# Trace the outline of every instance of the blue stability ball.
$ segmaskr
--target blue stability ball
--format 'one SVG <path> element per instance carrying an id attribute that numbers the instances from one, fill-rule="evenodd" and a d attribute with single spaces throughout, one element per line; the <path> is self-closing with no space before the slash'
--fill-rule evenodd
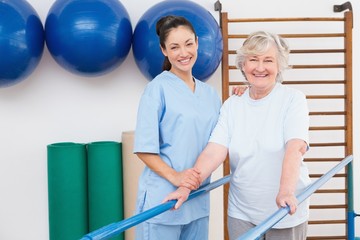
<path id="1" fill-rule="evenodd" d="M 168 0 L 159 3 L 150 8 L 140 19 L 135 28 L 133 38 L 133 52 L 136 63 L 143 75 L 149 80 L 153 78 L 162 71 L 162 66 L 164 57 L 160 49 L 158 37 L 156 33 L 156 22 L 162 17 L 168 15 L 178 15 L 187 18 L 193 25 L 197 34 L 199 39 L 198 58 L 193 70 L 193 75 L 200 80 L 205 81 L 213 74 L 219 65 L 222 57 L 223 45 L 223 41 L 220 29 L 218 24 L 211 14 L 201 6 L 191 1 L 183 0 Z"/>
<path id="2" fill-rule="evenodd" d="M 37 66 L 41 59 L 44 47 L 44 33 L 43 26 L 38 15 L 32 6 L 24 0 L 2 0 L 0 3 L 0 87 L 8 87 L 16 84 L 23 80 L 31 74 Z"/>
<path id="3" fill-rule="evenodd" d="M 132 37 L 132 28 L 129 16 L 123 5 L 117 0 L 56 0 L 50 9 L 45 22 L 45 33 L 47 46 L 51 54 L 58 64 L 68 71 L 78 75 L 89 76 L 98 76 L 103 75 L 117 68 L 125 59 L 130 50 Z"/>

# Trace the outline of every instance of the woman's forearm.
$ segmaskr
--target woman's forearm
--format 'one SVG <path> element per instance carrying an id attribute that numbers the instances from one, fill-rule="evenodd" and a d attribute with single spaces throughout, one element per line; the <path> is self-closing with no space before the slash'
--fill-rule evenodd
<path id="1" fill-rule="evenodd" d="M 280 190 L 278 191 L 285 192 L 295 192 L 300 172 L 300 167 L 303 156 L 306 151 L 306 147 L 307 147 L 306 143 L 302 140 L 298 139 L 291 139 L 287 144 L 283 162 L 281 178 L 280 183 Z"/>
<path id="2" fill-rule="evenodd" d="M 210 142 L 207 145 L 203 151 L 199 156 L 194 166 L 194 168 L 198 170 L 200 173 L 201 180 L 202 182 L 210 176 L 212 172 L 213 172 L 223 163 L 226 158 L 227 154 L 228 151 L 226 147 L 222 145 Z"/>
<path id="3" fill-rule="evenodd" d="M 285 156 L 284 156 L 281 175 L 279 192 L 276 198 L 276 202 L 279 207 L 283 207 L 290 206 L 290 214 L 294 214 L 296 211 L 298 203 L 295 194 L 296 189 L 299 178 L 300 172 L 300 167 L 303 155 L 306 151 L 307 145 L 303 140 L 297 139 L 293 139 L 288 142 L 286 146 Z"/>

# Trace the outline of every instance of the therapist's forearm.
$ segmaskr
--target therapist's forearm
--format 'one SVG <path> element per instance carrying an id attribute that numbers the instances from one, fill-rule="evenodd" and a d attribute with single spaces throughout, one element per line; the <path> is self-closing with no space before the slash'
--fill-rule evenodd
<path id="1" fill-rule="evenodd" d="M 177 172 L 172 168 L 164 162 L 158 154 L 146 153 L 137 153 L 136 155 L 144 162 L 147 167 L 148 167 L 157 174 L 162 177 L 166 179 L 170 182 L 173 183 L 175 176 Z"/>

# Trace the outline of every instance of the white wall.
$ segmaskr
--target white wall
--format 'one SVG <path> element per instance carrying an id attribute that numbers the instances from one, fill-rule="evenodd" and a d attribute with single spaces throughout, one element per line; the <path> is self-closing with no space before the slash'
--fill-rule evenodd
<path id="1" fill-rule="evenodd" d="M 80 142 L 84 143 L 103 140 L 120 140 L 122 131 L 134 130 L 135 125 L 136 111 L 140 96 L 147 81 L 136 67 L 132 52 L 118 69 L 104 76 L 96 78 L 84 78 L 69 73 L 56 64 L 45 47 L 41 62 L 31 76 L 19 84 L 8 88 L 0 88 L 0 239 L 12 240 L 29 239 L 48 240 L 47 169 L 46 146 L 51 143 L 66 141 Z M 228 11 L 230 16 L 245 17 L 269 17 L 342 16 L 342 13 L 333 13 L 332 8 L 334 4 L 341 4 L 346 1 L 324 0 L 306 0 L 298 1 L 276 0 L 270 1 L 254 0 L 250 1 L 222 0 L 223 11 Z M 360 141 L 359 116 L 360 95 L 355 93 L 359 88 L 360 69 L 356 67 L 360 62 L 359 40 L 360 34 L 359 20 L 360 3 L 353 0 L 354 20 L 353 45 L 354 85 L 354 154 L 356 160 L 360 157 L 359 146 Z M 222 239 L 222 203 L 221 190 L 216 190 L 212 195 L 213 202 L 211 230 L 211 239 Z M 139 1 L 135 0 L 121 0 L 130 15 L 133 27 L 145 11 L 160 0 Z M 48 11 L 54 1 L 46 0 L 27 0 L 37 11 L 44 23 Z M 360 164 L 355 160 L 355 209 L 360 213 Z M 207 82 L 221 92 L 221 76 L 219 68 Z M 214 0 L 197 0 L 196 2 L 205 7 L 218 19 L 218 13 L 213 10 Z M 360 236 L 360 222 L 358 218 L 357 223 L 357 235 Z M 220 178 L 221 174 L 220 170 L 215 174 L 214 179 Z"/>

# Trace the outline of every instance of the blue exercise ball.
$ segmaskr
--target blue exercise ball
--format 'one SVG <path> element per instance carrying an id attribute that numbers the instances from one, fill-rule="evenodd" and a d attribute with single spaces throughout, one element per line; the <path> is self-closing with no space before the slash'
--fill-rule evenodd
<path id="1" fill-rule="evenodd" d="M 188 19 L 193 25 L 199 40 L 198 57 L 193 69 L 193 75 L 198 79 L 205 82 L 215 71 L 221 62 L 223 47 L 223 40 L 219 26 L 215 19 L 206 9 L 194 2 L 186 0 L 168 0 L 159 3 L 153 6 L 145 12 L 139 20 L 135 28 L 133 38 L 133 53 L 137 66 L 144 76 L 149 80 L 153 79 L 157 74 L 161 73 L 164 57 L 160 49 L 160 45 L 156 31 L 156 22 L 162 17 L 168 15 L 175 15 L 182 16 Z"/>
<path id="2" fill-rule="evenodd" d="M 35 69 L 40 61 L 43 53 L 44 45 L 44 30 L 40 19 L 37 13 L 31 5 L 26 0 L 2 0 L 0 3 L 0 87 L 8 87 L 16 84 L 27 78 Z"/>
<path id="3" fill-rule="evenodd" d="M 46 43 L 50 53 L 58 64 L 68 71 L 78 75 L 86 76 L 90 77 L 103 75 L 115 69 L 124 61 L 130 50 L 132 38 L 132 28 L 129 15 L 127 11 L 120 1 L 116 0 L 57 0 L 51 7 L 45 21 L 45 35 Z"/>

